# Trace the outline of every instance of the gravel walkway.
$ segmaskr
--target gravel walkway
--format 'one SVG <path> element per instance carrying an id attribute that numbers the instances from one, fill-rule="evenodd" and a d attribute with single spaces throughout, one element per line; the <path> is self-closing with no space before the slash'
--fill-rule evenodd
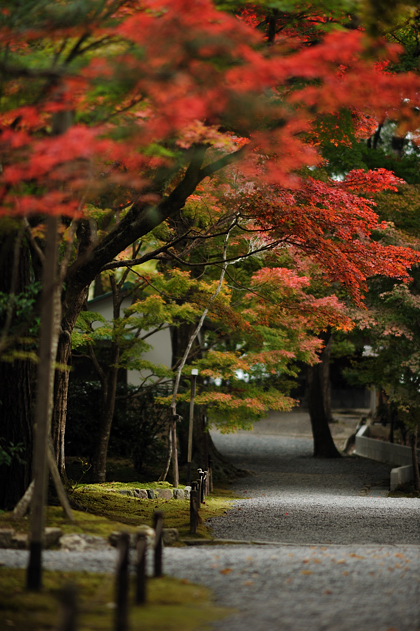
<path id="1" fill-rule="evenodd" d="M 164 568 L 166 573 L 209 586 L 214 592 L 218 604 L 233 608 L 234 613 L 211 627 L 217 631 L 420 631 L 420 500 L 387 498 L 384 493 L 389 480 L 389 466 L 353 457 L 334 460 L 314 460 L 311 456 L 311 439 L 286 431 L 282 434 L 269 423 L 265 431 L 224 436 L 216 433 L 213 437 L 219 449 L 241 467 L 251 471 L 251 475 L 236 482 L 233 489 L 243 500 L 235 501 L 232 510 L 211 522 L 215 537 L 233 540 L 267 542 L 266 545 L 220 545 L 208 547 L 171 548 L 165 549 Z M 84 553 L 45 552 L 45 566 L 49 568 L 112 571 L 115 563 L 115 550 Z M 0 550 L 0 562 L 16 566 L 25 566 L 26 551 Z"/>

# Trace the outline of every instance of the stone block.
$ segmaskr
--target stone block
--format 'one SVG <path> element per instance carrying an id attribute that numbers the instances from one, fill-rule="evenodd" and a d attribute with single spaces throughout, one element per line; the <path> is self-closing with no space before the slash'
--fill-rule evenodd
<path id="1" fill-rule="evenodd" d="M 148 547 L 152 547 L 154 545 L 155 539 L 155 533 L 154 529 L 147 525 L 141 525 L 136 529 L 138 534 L 142 534 L 146 536 L 147 544 Z M 135 546 L 136 542 L 136 536 L 134 536 L 134 542 L 133 546 Z"/>
<path id="2" fill-rule="evenodd" d="M 70 535 L 65 535 L 60 538 L 60 545 L 61 549 L 72 551 L 96 550 L 108 547 L 108 541 L 104 538 L 99 536 L 87 534 L 68 534 Z"/>
<path id="3" fill-rule="evenodd" d="M 29 545 L 28 544 L 29 538 L 27 534 L 21 533 L 15 533 L 12 538 L 11 547 L 14 549 L 28 549 Z"/>
<path id="4" fill-rule="evenodd" d="M 151 548 L 154 544 L 155 537 L 155 533 L 154 529 L 147 525 L 141 525 L 136 528 L 136 533 L 130 533 L 130 548 L 135 548 L 137 539 L 137 533 L 141 533 L 145 535 L 147 540 L 147 546 Z M 108 543 L 114 547 L 117 547 L 118 541 L 120 535 L 120 531 L 114 531 L 109 535 L 108 539 Z"/>
<path id="5" fill-rule="evenodd" d="M 147 489 L 147 494 L 149 499 L 155 499 L 156 497 L 156 495 L 154 489 Z"/>
<path id="6" fill-rule="evenodd" d="M 135 496 L 141 499 L 148 499 L 148 493 L 146 489 L 134 489 Z"/>
<path id="7" fill-rule="evenodd" d="M 396 490 L 400 486 L 406 484 L 414 479 L 414 470 L 412 465 L 406 465 L 396 468 L 392 468 L 390 476 L 390 491 Z"/>
<path id="8" fill-rule="evenodd" d="M 118 492 L 123 495 L 133 497 L 135 496 L 134 491 L 126 489 L 122 489 L 124 490 L 119 490 Z"/>
<path id="9" fill-rule="evenodd" d="M 164 545 L 169 546 L 173 544 L 177 541 L 179 540 L 179 534 L 178 529 L 174 528 L 164 528 L 162 534 L 162 538 Z"/>
<path id="10" fill-rule="evenodd" d="M 190 499 L 191 487 L 192 486 L 185 486 L 184 491 L 184 498 L 186 499 Z"/>
<path id="11" fill-rule="evenodd" d="M 174 489 L 173 492 L 173 498 L 176 499 L 185 499 L 184 489 Z"/>
<path id="12" fill-rule="evenodd" d="M 84 539 L 81 535 L 77 534 L 68 534 L 61 537 L 60 541 L 60 545 L 61 549 L 71 551 L 81 552 L 85 550 L 88 546 L 87 542 Z"/>
<path id="13" fill-rule="evenodd" d="M 16 532 L 12 529 L 0 529 L 0 548 L 11 548 L 12 546 L 12 539 L 15 533 Z"/>
<path id="14" fill-rule="evenodd" d="M 161 499 L 168 500 L 173 499 L 173 493 L 172 489 L 160 489 L 157 491 L 157 495 L 159 499 Z"/>
<path id="15" fill-rule="evenodd" d="M 59 542 L 60 538 L 63 534 L 62 530 L 60 528 L 46 527 L 45 530 L 45 548 L 49 548 L 55 545 Z"/>

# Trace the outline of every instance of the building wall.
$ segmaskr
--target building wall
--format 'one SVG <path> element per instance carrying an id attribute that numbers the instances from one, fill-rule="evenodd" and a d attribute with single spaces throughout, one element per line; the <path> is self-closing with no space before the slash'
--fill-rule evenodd
<path id="1" fill-rule="evenodd" d="M 148 337 L 146 341 L 152 348 L 148 351 L 142 354 L 142 358 L 155 364 L 159 364 L 169 368 L 171 366 L 172 348 L 169 329 L 154 333 Z M 106 320 L 111 321 L 113 316 L 112 295 L 109 293 L 89 301 L 88 306 L 89 310 L 98 313 L 103 316 Z M 135 386 L 139 385 L 147 375 L 146 371 L 142 376 L 135 370 L 127 370 L 127 382 Z M 122 303 L 122 308 L 126 308 L 130 306 L 132 300 L 128 299 Z"/>

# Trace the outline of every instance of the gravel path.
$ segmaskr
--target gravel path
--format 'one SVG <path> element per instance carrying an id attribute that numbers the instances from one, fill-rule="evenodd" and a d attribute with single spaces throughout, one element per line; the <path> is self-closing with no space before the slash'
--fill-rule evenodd
<path id="1" fill-rule="evenodd" d="M 384 497 L 389 480 L 391 466 L 361 458 L 351 457 L 336 459 L 312 459 L 312 441 L 307 438 L 241 432 L 234 435 L 213 435 L 217 447 L 235 463 L 253 474 L 236 482 L 232 487 L 238 496 L 253 498 L 235 502 L 234 509 L 225 517 L 213 519 L 211 525 L 215 537 L 228 539 L 313 544 L 420 544 L 420 500 L 404 498 L 400 499 Z"/>
<path id="2" fill-rule="evenodd" d="M 285 431 L 283 436 L 277 426 L 267 424 L 265 431 L 224 436 L 216 433 L 213 437 L 219 449 L 237 464 L 253 473 L 236 482 L 233 490 L 245 499 L 236 501 L 225 516 L 211 520 L 215 537 L 233 540 L 267 542 L 266 545 L 230 545 L 165 549 L 164 570 L 168 574 L 207 585 L 214 591 L 217 603 L 234 609 L 233 614 L 212 626 L 217 631 L 420 631 L 420 500 L 387 498 L 384 493 L 389 480 L 389 466 L 357 458 L 318 460 L 311 459 L 311 439 Z M 99 571 L 112 571 L 115 563 L 115 550 L 85 553 L 45 552 L 45 567 Z M 27 553 L 23 551 L 0 550 L 0 562 L 16 566 L 25 566 Z"/>

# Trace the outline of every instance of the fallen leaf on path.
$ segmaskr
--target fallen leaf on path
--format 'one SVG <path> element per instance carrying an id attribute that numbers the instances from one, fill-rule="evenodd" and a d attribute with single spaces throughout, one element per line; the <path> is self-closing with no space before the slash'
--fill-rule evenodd
<path id="1" fill-rule="evenodd" d="M 312 573 L 312 571 L 306 570 L 302 570 L 301 573 L 305 575 L 311 575 Z"/>
<path id="2" fill-rule="evenodd" d="M 231 568 L 226 568 L 222 570 L 220 570 L 220 574 L 221 573 L 225 575 L 228 574 L 233 571 Z"/>
<path id="3" fill-rule="evenodd" d="M 244 587 L 245 586 L 248 586 L 253 585 L 254 582 L 252 581 L 247 581 L 243 582 Z"/>

